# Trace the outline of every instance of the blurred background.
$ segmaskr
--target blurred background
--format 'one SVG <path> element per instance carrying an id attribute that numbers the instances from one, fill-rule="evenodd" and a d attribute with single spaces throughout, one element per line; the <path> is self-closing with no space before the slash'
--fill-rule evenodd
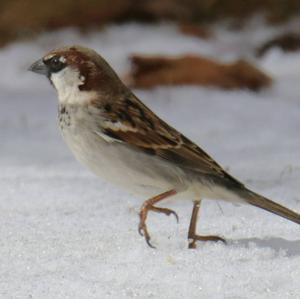
<path id="1" fill-rule="evenodd" d="M 172 219 L 158 215 L 149 215 L 149 227 L 158 251 L 150 252 L 136 231 L 139 207 L 144 199 L 131 196 L 100 180 L 76 162 L 61 138 L 57 124 L 57 101 L 55 91 L 46 79 L 27 71 L 30 64 L 52 49 L 67 44 L 80 44 L 94 49 L 108 61 L 126 84 L 132 88 L 139 98 L 164 119 L 201 146 L 232 174 L 255 190 L 295 210 L 300 211 L 299 183 L 300 179 L 300 142 L 299 138 L 300 116 L 300 0 L 185 0 L 109 0 L 72 1 L 0 0 L 0 234 L 0 298 L 263 298 L 300 298 L 299 280 L 300 270 L 300 243 L 299 226 L 254 208 L 204 201 L 199 225 L 202 234 L 218 234 L 229 240 L 229 245 L 211 244 L 200 245 L 195 252 L 187 252 L 186 234 L 191 211 L 191 201 L 174 199 L 162 204 L 177 211 L 181 221 L 177 226 Z"/>
<path id="2" fill-rule="evenodd" d="M 106 0 L 74 1 L 69 0 L 53 1 L 46 1 L 30 0 L 26 1 L 18 0 L 1 0 L 0 6 L 1 10 L 0 18 L 1 40 L 2 45 L 15 39 L 50 30 L 54 30 L 68 26 L 74 26 L 83 30 L 94 26 L 99 29 L 106 24 L 110 23 L 134 21 L 147 22 L 172 21 L 178 23 L 205 24 L 222 21 L 225 19 L 230 19 L 234 26 L 240 26 L 255 14 L 263 14 L 268 22 L 277 23 L 286 21 L 298 15 L 300 11 L 300 3 L 296 0 L 269 0 L 265 1 L 251 0 L 240 1 L 238 0 L 229 0 L 225 2 L 220 0 L 189 0 L 185 1 L 175 0 L 146 0 L 142 1 L 126 0 L 118 0 L 110 1 Z"/>

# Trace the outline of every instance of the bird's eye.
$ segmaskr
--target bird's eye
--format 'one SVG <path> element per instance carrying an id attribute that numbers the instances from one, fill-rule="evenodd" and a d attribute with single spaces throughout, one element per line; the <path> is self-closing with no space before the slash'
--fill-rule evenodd
<path id="1" fill-rule="evenodd" d="M 48 67 L 50 72 L 53 73 L 59 72 L 59 71 L 63 69 L 66 65 L 61 58 L 62 57 L 56 56 L 55 56 L 50 59 L 44 62 Z"/>

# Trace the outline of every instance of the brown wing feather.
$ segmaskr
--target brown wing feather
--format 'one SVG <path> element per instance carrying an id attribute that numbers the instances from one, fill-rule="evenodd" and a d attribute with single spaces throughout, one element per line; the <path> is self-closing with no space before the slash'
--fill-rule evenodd
<path id="1" fill-rule="evenodd" d="M 134 96 L 131 95 L 125 99 L 121 99 L 114 102 L 112 107 L 105 109 L 102 116 L 108 120 L 107 125 L 103 128 L 104 133 L 113 138 L 139 148 L 148 153 L 154 154 L 162 158 L 178 165 L 182 167 L 187 168 L 200 173 L 222 177 L 228 176 L 221 166 L 216 163 L 211 157 L 195 144 L 166 123 L 158 117 L 148 108 L 143 104 Z M 119 123 L 122 122 L 122 127 L 113 124 Z"/>

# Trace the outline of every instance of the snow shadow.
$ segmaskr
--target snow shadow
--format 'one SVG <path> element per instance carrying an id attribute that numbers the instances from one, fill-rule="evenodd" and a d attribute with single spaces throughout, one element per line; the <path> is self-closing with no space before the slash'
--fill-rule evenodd
<path id="1" fill-rule="evenodd" d="M 276 251 L 285 251 L 287 256 L 295 256 L 300 255 L 300 240 L 288 240 L 281 238 L 273 238 L 265 239 L 253 238 L 249 238 L 247 239 L 242 239 L 228 242 L 229 244 L 232 243 L 236 245 L 241 245 L 248 246 L 252 243 L 259 247 L 268 247 L 273 249 Z"/>

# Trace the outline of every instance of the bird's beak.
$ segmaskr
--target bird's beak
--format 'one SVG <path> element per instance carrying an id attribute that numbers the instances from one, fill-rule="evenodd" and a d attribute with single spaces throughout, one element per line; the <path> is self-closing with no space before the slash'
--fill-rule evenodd
<path id="1" fill-rule="evenodd" d="M 42 59 L 39 59 L 39 60 L 33 63 L 28 69 L 30 71 L 37 73 L 37 74 L 48 75 L 48 69 L 46 65 L 44 63 Z"/>

